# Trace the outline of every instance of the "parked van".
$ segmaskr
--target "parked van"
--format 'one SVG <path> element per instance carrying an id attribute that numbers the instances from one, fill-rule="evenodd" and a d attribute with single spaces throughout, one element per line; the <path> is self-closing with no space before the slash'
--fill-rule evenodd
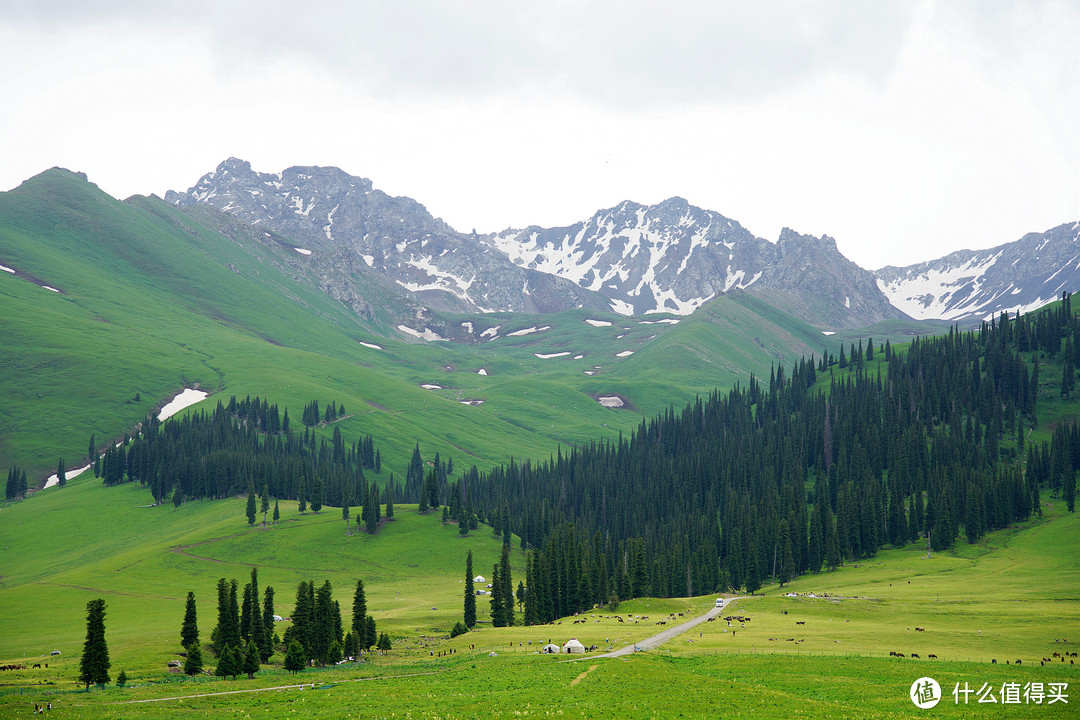
<path id="1" fill-rule="evenodd" d="M 723 605 L 723 598 L 717 598 L 716 601 L 715 606 L 718 607 L 722 607 Z"/>

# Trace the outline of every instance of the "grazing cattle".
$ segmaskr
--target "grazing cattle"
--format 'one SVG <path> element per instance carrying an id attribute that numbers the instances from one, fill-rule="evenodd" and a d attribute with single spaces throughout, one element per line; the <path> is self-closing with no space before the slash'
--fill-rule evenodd
<path id="1" fill-rule="evenodd" d="M 996 664 L 997 662 L 997 660 L 996 659 L 992 659 L 992 664 Z"/>
<path id="2" fill-rule="evenodd" d="M 1018 659 L 1017 658 L 1016 663 L 1017 665 L 1021 665 L 1022 664 L 1022 660 Z"/>
<path id="3" fill-rule="evenodd" d="M 918 659 L 920 657 L 919 655 L 915 653 L 911 653 L 911 657 L 914 658 Z"/>
<path id="4" fill-rule="evenodd" d="M 920 632 L 925 631 L 925 628 L 921 627 L 916 627 L 915 630 Z"/>
<path id="5" fill-rule="evenodd" d="M 905 655 L 902 653 L 896 653 L 896 657 L 901 658 L 905 658 Z"/>
<path id="6" fill-rule="evenodd" d="M 1055 657 L 1060 657 L 1060 654 L 1058 652 L 1054 652 L 1052 656 Z"/>
<path id="7" fill-rule="evenodd" d="M 889 653 L 890 657 L 894 657 L 898 654 L 894 651 L 890 651 Z"/>
<path id="8" fill-rule="evenodd" d="M 41 664 L 40 663 L 36 663 L 32 666 L 34 670 L 35 669 L 39 669 L 41 668 Z"/>
<path id="9" fill-rule="evenodd" d="M 796 621 L 795 625 L 805 625 L 805 621 Z"/>
<path id="10" fill-rule="evenodd" d="M 937 658 L 936 654 L 929 654 L 928 657 L 928 659 L 937 659 Z"/>

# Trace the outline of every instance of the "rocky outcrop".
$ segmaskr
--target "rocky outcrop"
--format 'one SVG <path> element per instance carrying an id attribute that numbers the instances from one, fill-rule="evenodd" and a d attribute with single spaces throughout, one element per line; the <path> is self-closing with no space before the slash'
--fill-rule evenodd
<path id="1" fill-rule="evenodd" d="M 315 266 L 323 284 L 332 294 L 347 292 L 332 279 L 338 275 L 354 276 L 369 270 L 385 278 L 428 308 L 453 312 L 553 312 L 572 308 L 609 309 L 609 304 L 601 297 L 565 280 L 514 265 L 502 254 L 494 253 L 475 236 L 459 233 L 442 221 L 431 216 L 420 203 L 405 197 L 392 197 L 374 188 L 370 180 L 352 176 L 334 167 L 291 167 L 279 174 L 257 173 L 247 162 L 230 157 L 185 193 L 169 192 L 165 200 L 179 206 L 207 204 L 251 224 L 264 227 L 296 244 L 296 251 Z"/>

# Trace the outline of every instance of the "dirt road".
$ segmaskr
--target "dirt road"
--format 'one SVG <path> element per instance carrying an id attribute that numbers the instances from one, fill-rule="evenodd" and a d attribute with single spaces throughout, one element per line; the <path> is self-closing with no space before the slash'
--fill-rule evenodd
<path id="1" fill-rule="evenodd" d="M 618 657 L 630 654 L 634 652 L 648 650 L 659 646 L 690 630 L 700 624 L 720 615 L 733 601 L 744 598 L 737 597 L 735 598 L 725 599 L 723 605 L 715 607 L 704 614 L 688 621 L 664 630 L 653 636 L 611 652 L 593 656 L 593 658 Z"/>

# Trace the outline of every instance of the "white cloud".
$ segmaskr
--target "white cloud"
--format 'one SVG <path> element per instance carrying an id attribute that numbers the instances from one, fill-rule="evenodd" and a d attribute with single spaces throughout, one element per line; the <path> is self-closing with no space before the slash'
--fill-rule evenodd
<path id="1" fill-rule="evenodd" d="M 372 179 L 382 190 L 415 198 L 459 229 L 489 231 L 528 224 L 569 224 L 626 199 L 652 203 L 676 194 L 732 217 L 757 234 L 775 240 L 781 227 L 836 237 L 841 250 L 865 267 L 916 262 L 962 247 L 986 247 L 1080 217 L 1078 45 L 1080 14 L 1065 2 L 844 3 L 816 0 L 758 5 L 735 3 L 556 2 L 521 5 L 494 2 L 296 3 L 244 2 L 0 2 L 0 63 L 21 71 L 0 76 L 0 94 L 14 99 L 0 116 L 0 187 L 7 188 L 54 164 L 82 171 L 116 197 L 185 188 L 227 156 L 242 157 L 264 172 L 299 164 L 335 165 Z"/>

